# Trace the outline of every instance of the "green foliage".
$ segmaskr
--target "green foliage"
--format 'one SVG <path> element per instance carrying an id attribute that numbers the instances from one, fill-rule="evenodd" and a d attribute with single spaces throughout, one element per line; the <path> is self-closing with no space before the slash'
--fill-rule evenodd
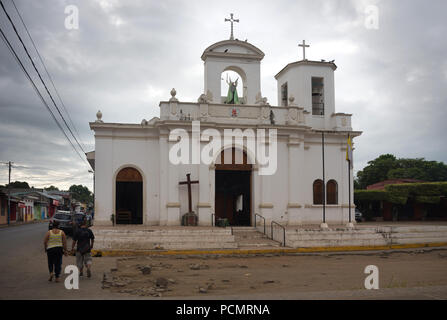
<path id="1" fill-rule="evenodd" d="M 386 201 L 387 199 L 387 192 L 383 190 L 355 190 L 354 195 L 355 202 L 356 201 Z"/>
<path id="2" fill-rule="evenodd" d="M 5 186 L 12 188 L 23 189 L 30 189 L 30 187 L 28 183 L 27 182 L 15 181 Z"/>
<path id="3" fill-rule="evenodd" d="M 58 191 L 60 190 L 56 187 L 52 185 L 51 186 L 44 189 L 44 190 L 49 191 Z"/>
<path id="4" fill-rule="evenodd" d="M 447 196 L 447 182 L 436 182 L 434 183 L 419 183 L 397 184 L 389 185 L 385 186 L 385 190 L 356 190 L 354 193 L 354 197 L 355 201 L 371 202 L 374 201 L 387 201 L 396 204 L 405 205 L 409 199 L 411 199 L 418 203 L 435 204 L 440 203 L 440 196 Z"/>
<path id="5" fill-rule="evenodd" d="M 390 154 L 384 154 L 373 160 L 368 162 L 368 165 L 357 173 L 357 178 L 353 186 L 357 189 L 366 189 L 367 186 L 389 179 L 414 179 L 431 182 L 438 181 L 447 181 L 447 165 L 441 162 L 432 161 L 428 161 L 423 158 L 409 159 L 411 158 L 402 158 L 398 159 L 394 156 Z"/>
<path id="6" fill-rule="evenodd" d="M 85 186 L 81 185 L 73 185 L 69 187 L 69 192 L 71 192 L 73 198 L 83 203 L 92 203 L 93 201 L 93 196 L 89 189 Z"/>

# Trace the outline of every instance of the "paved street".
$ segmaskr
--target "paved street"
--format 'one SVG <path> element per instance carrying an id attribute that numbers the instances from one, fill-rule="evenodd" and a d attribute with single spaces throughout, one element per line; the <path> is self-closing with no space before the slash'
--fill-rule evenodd
<path id="1" fill-rule="evenodd" d="M 447 249 L 439 250 L 405 252 L 331 254 L 290 256 L 234 257 L 215 258 L 207 257 L 142 257 L 126 259 L 108 257 L 94 258 L 94 271 L 91 279 L 80 279 L 80 290 L 66 290 L 63 283 L 49 283 L 46 259 L 43 247 L 43 237 L 48 228 L 46 223 L 32 224 L 0 229 L 0 299 L 161 299 L 150 296 L 134 294 L 142 288 L 153 285 L 154 280 L 161 276 L 175 279 L 175 285 L 168 285 L 173 290 L 162 294 L 164 299 L 264 299 L 447 299 L 447 277 L 445 273 L 447 266 Z M 363 274 L 362 268 L 369 263 L 379 265 L 381 272 L 381 290 L 366 290 L 362 288 Z M 120 281 L 129 282 L 124 288 L 114 287 L 102 290 L 101 283 L 103 272 L 110 274 L 110 268 L 119 268 L 114 274 Z M 216 285 L 205 294 L 199 294 L 195 286 L 212 280 Z M 152 273 L 144 278 L 138 270 L 138 265 L 152 265 Z M 207 264 L 207 268 L 203 270 L 191 270 L 190 264 Z M 74 264 L 75 258 L 71 257 L 64 257 L 63 268 L 69 264 Z M 232 282 L 222 281 L 227 279 Z"/>
<path id="2" fill-rule="evenodd" d="M 0 228 L 0 299 L 73 299 L 112 298 L 117 295 L 109 294 L 101 289 L 102 270 L 110 269 L 110 264 L 114 264 L 114 259 L 105 258 L 95 259 L 94 264 L 95 269 L 91 279 L 80 279 L 80 290 L 69 290 L 65 289 L 63 281 L 59 283 L 52 282 L 48 282 L 48 272 L 46 255 L 44 251 L 43 240 L 45 233 L 48 229 L 48 223 L 36 223 L 6 228 Z M 67 264 L 75 264 L 75 258 L 70 256 L 63 258 L 62 272 Z M 69 239 L 69 244 L 71 247 L 71 239 Z"/>

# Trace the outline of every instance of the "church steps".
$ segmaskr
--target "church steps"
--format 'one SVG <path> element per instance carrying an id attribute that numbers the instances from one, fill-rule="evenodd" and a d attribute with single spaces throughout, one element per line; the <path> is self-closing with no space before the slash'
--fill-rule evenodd
<path id="1" fill-rule="evenodd" d="M 111 236 L 95 236 L 95 240 L 100 239 L 106 241 L 112 241 L 118 238 L 121 241 L 134 241 L 139 240 L 137 241 L 158 242 L 171 242 L 194 241 L 196 242 L 207 241 L 234 242 L 235 241 L 234 237 L 230 235 L 220 236 L 218 237 L 210 235 L 205 235 L 203 236 L 153 236 L 149 237 L 135 236 L 121 236 L 117 237 Z"/>
<path id="2" fill-rule="evenodd" d="M 185 249 L 234 249 L 238 247 L 230 228 L 198 228 L 146 229 L 133 229 L 131 227 L 127 229 L 122 228 L 118 229 L 103 229 L 93 230 L 95 235 L 95 248 L 98 250 L 145 250 L 168 249 L 176 250 Z"/>
<path id="3" fill-rule="evenodd" d="M 306 231 L 297 229 L 293 230 L 289 229 L 286 233 L 286 241 L 287 245 L 295 248 L 302 247 L 329 247 L 352 246 L 376 246 L 396 244 L 412 244 L 435 243 L 443 243 L 447 242 L 447 228 L 444 226 L 417 226 L 401 227 L 388 226 L 384 227 L 379 227 L 350 230 L 342 230 L 338 231 L 334 230 L 310 230 Z"/>
<path id="4" fill-rule="evenodd" d="M 125 241 L 117 240 L 115 241 L 108 241 L 104 243 L 99 243 L 98 246 L 95 246 L 96 250 L 164 250 L 168 249 L 170 250 L 193 249 L 237 249 L 237 243 L 233 242 L 195 242 L 187 241 L 177 242 L 173 242 L 131 241 Z"/>
<path id="5" fill-rule="evenodd" d="M 239 248 L 246 249 L 250 249 L 254 248 L 259 249 L 264 249 L 277 248 L 282 245 L 278 242 L 270 239 L 265 235 L 257 230 L 253 227 L 234 227 L 233 232 L 234 236 Z"/>

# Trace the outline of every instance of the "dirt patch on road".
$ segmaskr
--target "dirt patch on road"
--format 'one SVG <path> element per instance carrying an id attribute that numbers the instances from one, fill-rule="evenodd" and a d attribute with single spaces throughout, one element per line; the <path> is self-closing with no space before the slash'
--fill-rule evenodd
<path id="1" fill-rule="evenodd" d="M 419 251 L 408 252 L 350 255 L 335 254 L 311 255 L 217 256 L 167 256 L 129 257 L 117 259 L 117 266 L 104 274 L 103 289 L 113 292 L 142 296 L 169 297 L 215 294 L 221 295 L 272 292 L 304 292 L 334 290 L 348 290 L 363 289 L 366 276 L 364 272 L 366 265 L 376 265 L 379 269 L 379 278 L 380 288 L 414 287 L 438 285 L 447 285 L 447 250 L 434 250 L 429 252 Z"/>

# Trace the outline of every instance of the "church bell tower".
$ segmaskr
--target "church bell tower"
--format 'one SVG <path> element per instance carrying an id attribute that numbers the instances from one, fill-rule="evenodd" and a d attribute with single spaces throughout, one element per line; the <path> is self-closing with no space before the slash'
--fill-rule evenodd
<path id="1" fill-rule="evenodd" d="M 206 94 L 210 92 L 213 98 L 211 103 L 224 103 L 227 92 L 221 92 L 221 77 L 222 73 L 229 70 L 237 73 L 241 76 L 243 84 L 243 92 L 238 93 L 241 104 L 255 104 L 257 94 L 261 91 L 260 78 L 260 63 L 265 54 L 259 49 L 246 41 L 241 41 L 233 37 L 233 22 L 239 22 L 233 19 L 233 14 L 230 19 L 225 20 L 231 22 L 231 32 L 230 39 L 218 42 L 206 48 L 201 57 L 204 62 L 204 90 Z"/>

